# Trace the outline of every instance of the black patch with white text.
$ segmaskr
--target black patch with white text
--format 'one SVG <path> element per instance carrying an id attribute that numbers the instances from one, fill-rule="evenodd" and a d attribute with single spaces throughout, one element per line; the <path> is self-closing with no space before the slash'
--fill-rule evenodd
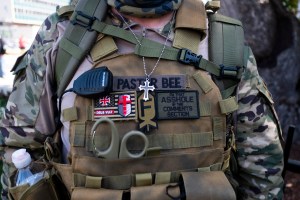
<path id="1" fill-rule="evenodd" d="M 182 90 L 186 88 L 187 80 L 186 75 L 154 75 L 150 77 L 150 85 L 152 85 L 158 90 Z M 139 86 L 144 84 L 145 80 L 145 76 L 114 76 L 113 81 L 113 91 L 123 91 L 134 90 L 138 91 L 139 90 Z"/>
<path id="2" fill-rule="evenodd" d="M 157 112 L 156 113 L 157 119 L 196 119 L 200 118 L 199 104 L 199 100 L 198 91 L 156 91 L 155 98 Z"/>

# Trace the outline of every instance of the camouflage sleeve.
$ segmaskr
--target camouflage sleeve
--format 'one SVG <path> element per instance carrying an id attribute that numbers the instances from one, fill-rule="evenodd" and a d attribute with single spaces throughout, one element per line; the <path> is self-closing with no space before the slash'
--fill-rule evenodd
<path id="1" fill-rule="evenodd" d="M 55 128 L 55 124 L 53 119 L 55 103 L 53 95 L 46 83 L 50 78 L 48 71 L 49 66 L 51 65 L 46 58 L 53 44 L 57 37 L 57 28 L 56 26 L 59 20 L 58 15 L 55 13 L 46 19 L 40 28 L 31 46 L 25 55 L 24 55 L 18 59 L 13 69 L 15 74 L 15 78 L 12 91 L 9 97 L 4 116 L 0 123 L 0 145 L 5 145 L 18 147 L 35 148 L 41 147 L 43 141 L 46 135 L 53 133 Z M 48 117 L 43 121 L 48 121 L 43 127 L 38 127 L 36 122 L 40 119 L 41 113 L 47 113 Z M 42 104 L 41 101 L 45 101 Z"/>
<path id="2" fill-rule="evenodd" d="M 281 175 L 283 167 L 283 153 L 280 140 L 281 136 L 281 130 L 276 113 L 273 106 L 273 101 L 269 92 L 261 77 L 259 76 L 255 59 L 249 47 L 249 56 L 247 59 L 247 65 L 239 87 L 238 95 L 239 109 L 237 113 L 237 125 L 236 142 L 239 171 L 238 177 L 240 185 L 240 191 L 242 195 L 241 199 L 282 199 L 283 195 L 283 180 Z"/>

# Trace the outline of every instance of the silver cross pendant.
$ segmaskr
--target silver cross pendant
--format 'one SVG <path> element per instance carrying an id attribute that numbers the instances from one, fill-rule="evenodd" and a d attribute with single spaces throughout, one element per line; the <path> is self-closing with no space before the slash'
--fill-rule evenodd
<path id="1" fill-rule="evenodd" d="M 146 82 L 145 80 L 144 85 L 140 85 L 139 88 L 140 92 L 142 90 L 144 90 L 144 95 L 143 99 L 144 101 L 148 101 L 149 100 L 148 93 L 149 95 L 149 90 L 152 91 L 154 91 L 155 87 L 153 85 L 149 85 L 150 83 L 148 78 L 146 78 Z"/>

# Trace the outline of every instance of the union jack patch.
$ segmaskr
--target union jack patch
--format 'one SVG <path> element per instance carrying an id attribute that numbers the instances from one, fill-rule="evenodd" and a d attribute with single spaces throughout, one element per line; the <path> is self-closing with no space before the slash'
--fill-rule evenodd
<path id="1" fill-rule="evenodd" d="M 113 120 L 135 120 L 137 119 L 136 110 L 136 92 L 134 91 L 129 91 L 127 92 L 117 92 L 111 93 L 108 95 L 104 96 L 94 99 L 93 108 L 93 115 L 94 119 L 98 119 L 102 117 L 107 117 L 112 119 Z"/>

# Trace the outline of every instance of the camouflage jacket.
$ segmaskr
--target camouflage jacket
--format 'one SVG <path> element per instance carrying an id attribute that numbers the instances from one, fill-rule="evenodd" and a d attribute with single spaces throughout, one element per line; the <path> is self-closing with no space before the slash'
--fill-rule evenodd
<path id="1" fill-rule="evenodd" d="M 256 62 L 252 52 L 250 52 L 243 76 L 239 85 L 238 94 L 239 109 L 236 116 L 236 152 L 238 164 L 238 172 L 236 179 L 240 185 L 239 187 L 240 195 L 239 199 L 282 199 L 282 194 L 283 181 L 281 175 L 283 167 L 283 154 L 280 139 L 280 130 L 274 110 L 272 98 L 268 92 L 262 79 L 258 74 Z M 69 22 L 67 19 L 63 20 L 55 13 L 46 19 L 37 34 L 34 41 L 29 50 L 19 61 L 14 70 L 16 76 L 12 92 L 8 101 L 5 112 L 5 117 L 1 122 L 1 145 L 15 147 L 38 148 L 42 147 L 45 137 L 54 133 L 56 125 L 55 120 L 57 109 L 57 100 L 55 94 L 54 62 L 56 57 L 57 43 L 61 37 L 64 29 Z"/>

